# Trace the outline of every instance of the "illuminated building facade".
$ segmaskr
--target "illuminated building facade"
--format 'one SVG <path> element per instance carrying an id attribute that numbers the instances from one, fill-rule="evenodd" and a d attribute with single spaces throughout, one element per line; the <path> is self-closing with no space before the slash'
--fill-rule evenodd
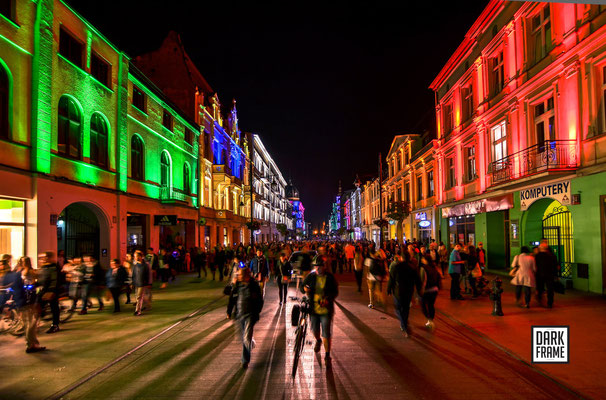
<path id="1" fill-rule="evenodd" d="M 307 229 L 307 225 L 305 221 L 304 213 L 305 209 L 301 200 L 298 189 L 291 183 L 293 182 L 289 180 L 288 184 L 286 187 L 286 195 L 287 199 L 290 203 L 292 208 L 292 217 L 294 224 L 294 229 L 295 235 L 298 240 L 301 239 L 306 238 L 308 234 Z"/>
<path id="2" fill-rule="evenodd" d="M 523 245 L 532 246 L 546 238 L 560 261 L 562 276 L 576 288 L 603 294 L 606 274 L 606 239 L 605 235 L 606 201 L 606 105 L 604 96 L 606 79 L 606 9 L 602 5 L 490 1 L 456 50 L 430 86 L 435 91 L 438 141 L 435 174 L 442 241 L 452 246 L 456 242 L 484 242 L 490 268 L 506 268 Z"/>
<path id="3" fill-rule="evenodd" d="M 380 236 L 379 227 L 374 223 L 380 219 L 379 198 L 379 179 L 376 178 L 363 184 L 360 191 L 360 210 L 362 237 L 373 242 L 378 245 Z"/>

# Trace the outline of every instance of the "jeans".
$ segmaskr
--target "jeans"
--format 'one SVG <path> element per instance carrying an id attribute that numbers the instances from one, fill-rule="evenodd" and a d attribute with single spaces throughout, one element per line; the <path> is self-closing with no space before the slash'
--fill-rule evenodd
<path id="1" fill-rule="evenodd" d="M 254 323 L 251 316 L 241 317 L 238 321 L 240 329 L 242 340 L 243 349 L 242 358 L 242 363 L 249 363 L 251 356 L 251 351 Z"/>
<path id="2" fill-rule="evenodd" d="M 541 302 L 543 293 L 546 287 L 547 293 L 547 306 L 552 307 L 554 300 L 554 278 L 548 278 L 546 279 L 537 275 L 536 279 L 537 289 L 537 295 L 539 302 Z"/>
<path id="3" fill-rule="evenodd" d="M 461 297 L 460 280 L 460 273 L 450 273 L 451 278 L 450 297 L 452 299 L 456 299 Z"/>
<path id="4" fill-rule="evenodd" d="M 421 301 L 422 311 L 426 318 L 433 320 L 435 316 L 435 302 L 437 298 L 438 292 L 437 290 L 435 291 L 425 292 L 422 296 Z"/>
<path id="5" fill-rule="evenodd" d="M 40 314 L 38 310 L 38 307 L 35 303 L 30 305 L 25 305 L 19 309 L 24 326 L 27 348 L 37 347 L 39 343 L 37 336 L 38 323 L 40 318 Z"/>
<path id="6" fill-rule="evenodd" d="M 285 303 L 287 298 L 288 288 L 288 282 L 280 279 L 279 275 L 276 281 L 278 287 L 280 303 Z"/>
<path id="7" fill-rule="evenodd" d="M 404 331 L 408 331 L 408 321 L 410 309 L 410 304 L 412 297 L 412 293 L 406 293 L 400 298 L 393 296 L 394 302 L 394 306 L 395 312 L 397 316 L 400 321 L 400 328 Z"/>
<path id="8" fill-rule="evenodd" d="M 121 288 L 119 287 L 113 287 L 109 289 L 112 295 L 114 303 L 114 312 L 119 312 L 120 310 L 120 306 L 119 299 L 121 291 Z"/>
<path id="9" fill-rule="evenodd" d="M 58 298 L 56 295 L 55 298 L 51 300 L 45 301 L 40 301 L 40 306 L 43 307 L 48 303 L 50 307 L 52 315 L 52 324 L 56 326 L 60 325 L 59 324 L 60 318 L 60 310 L 59 305 Z"/>
<path id="10" fill-rule="evenodd" d="M 374 305 L 375 301 L 375 292 L 377 288 L 379 293 L 376 297 L 378 301 L 382 304 L 383 303 L 382 296 L 382 281 L 374 280 L 370 280 L 370 279 L 367 281 L 368 285 L 370 302 L 368 302 L 372 305 Z"/>
<path id="11" fill-rule="evenodd" d="M 528 306 L 530 302 L 531 296 L 531 288 L 527 286 L 520 285 L 516 285 L 515 288 L 515 293 L 516 301 L 519 301 L 520 298 L 522 293 L 522 290 L 524 290 L 525 304 Z"/>
<path id="12" fill-rule="evenodd" d="M 103 300 L 102 300 L 100 287 L 92 283 L 87 283 L 85 286 L 83 293 L 83 298 L 82 296 L 83 304 L 82 309 L 85 310 L 87 309 L 88 298 L 93 296 L 97 298 L 100 308 L 104 306 Z"/>
<path id="13" fill-rule="evenodd" d="M 145 292 L 145 287 L 136 287 L 136 306 L 135 311 L 136 313 L 140 313 L 143 307 L 144 296 Z"/>
<path id="14" fill-rule="evenodd" d="M 477 284 L 476 278 L 472 277 L 474 276 L 469 275 L 468 279 L 472 290 L 472 295 L 473 297 L 477 297 L 478 295 L 477 287 L 476 282 Z"/>
<path id="15" fill-rule="evenodd" d="M 354 270 L 355 277 L 358 288 L 358 292 L 361 292 L 361 287 L 363 274 L 363 270 Z"/>

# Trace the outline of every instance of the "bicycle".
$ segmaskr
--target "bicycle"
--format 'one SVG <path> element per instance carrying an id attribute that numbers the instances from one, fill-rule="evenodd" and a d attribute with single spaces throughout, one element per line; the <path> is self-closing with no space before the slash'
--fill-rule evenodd
<path id="1" fill-rule="evenodd" d="M 58 297 L 60 317 L 59 318 L 60 323 L 64 323 L 68 321 L 72 317 L 76 310 L 73 308 L 74 300 L 67 293 L 63 293 Z M 52 320 L 52 313 L 49 302 L 45 302 L 41 310 L 41 319 L 44 321 L 48 321 Z M 87 304 L 89 308 L 92 307 L 92 302 L 88 299 Z"/>
<path id="2" fill-rule="evenodd" d="M 0 324 L 0 333 L 9 333 L 15 336 L 21 336 L 24 332 L 24 325 L 19 312 L 17 311 L 15 302 L 12 294 L 12 290 L 10 287 L 0 289 L 8 298 L 1 307 Z"/>
<path id="3" fill-rule="evenodd" d="M 300 358 L 305 342 L 310 311 L 310 303 L 305 295 L 301 300 L 300 304 L 293 306 L 291 317 L 291 322 L 292 326 L 296 326 L 295 335 L 294 356 L 293 360 L 292 377 L 295 377 Z"/>

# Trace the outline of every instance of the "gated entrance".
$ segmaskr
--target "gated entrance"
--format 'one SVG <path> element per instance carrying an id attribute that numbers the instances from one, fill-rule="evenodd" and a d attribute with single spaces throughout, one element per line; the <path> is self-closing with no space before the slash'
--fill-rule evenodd
<path id="1" fill-rule="evenodd" d="M 57 228 L 58 250 L 64 250 L 66 258 L 77 257 L 88 254 L 100 259 L 100 226 L 96 215 L 85 205 L 78 203 L 74 203 L 65 208 L 58 218 Z"/>
<path id="2" fill-rule="evenodd" d="M 572 278 L 572 273 L 571 264 L 574 260 L 574 251 L 573 228 L 571 214 L 567 207 L 562 205 L 555 200 L 546 210 L 543 218 L 542 225 L 543 238 L 547 240 L 550 247 L 557 257 L 561 267 L 560 272 L 562 277 Z"/>

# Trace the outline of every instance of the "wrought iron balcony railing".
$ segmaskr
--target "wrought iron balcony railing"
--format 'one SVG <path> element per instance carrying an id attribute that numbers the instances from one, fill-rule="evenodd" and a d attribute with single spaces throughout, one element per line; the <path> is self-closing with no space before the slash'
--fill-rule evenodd
<path id="1" fill-rule="evenodd" d="M 579 160 L 578 155 L 578 143 L 574 140 L 553 140 L 537 144 L 501 159 L 493 162 L 489 165 L 489 169 L 492 179 L 492 185 L 503 183 L 512 180 L 539 173 L 549 171 L 566 170 L 577 169 Z"/>
<path id="2" fill-rule="evenodd" d="M 186 202 L 186 195 L 183 193 L 173 190 L 173 188 L 169 187 L 161 187 L 160 190 L 160 200 L 163 202 L 168 202 L 179 201 Z"/>

